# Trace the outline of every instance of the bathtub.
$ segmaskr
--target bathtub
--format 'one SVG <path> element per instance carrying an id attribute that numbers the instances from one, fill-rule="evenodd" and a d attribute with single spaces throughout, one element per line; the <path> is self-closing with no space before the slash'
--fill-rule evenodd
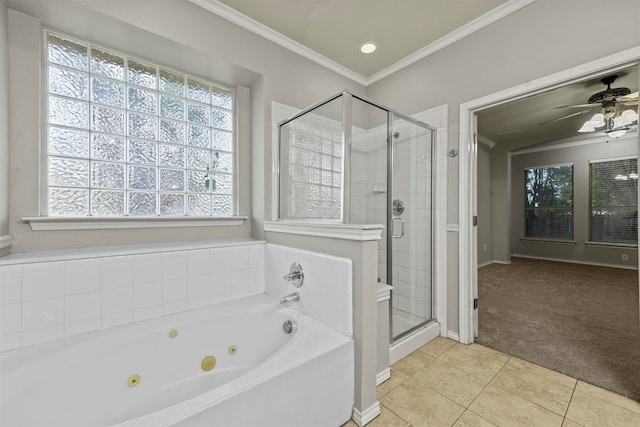
<path id="1" fill-rule="evenodd" d="M 354 397 L 354 345 L 353 340 L 265 294 L 240 300 L 30 347 L 5 352 L 0 355 L 1 382 L 0 425 L 4 427 L 77 426 L 185 426 L 258 427 L 311 426 L 336 427 L 350 419 Z M 293 329 L 289 334 L 284 331 L 283 324 L 289 320 Z"/>

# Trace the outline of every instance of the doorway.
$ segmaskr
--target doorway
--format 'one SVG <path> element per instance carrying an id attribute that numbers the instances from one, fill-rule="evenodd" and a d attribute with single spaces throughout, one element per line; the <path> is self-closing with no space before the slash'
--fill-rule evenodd
<path id="1" fill-rule="evenodd" d="M 474 218 L 477 214 L 477 178 L 475 174 L 477 166 L 476 112 L 486 108 L 536 94 L 596 75 L 635 64 L 640 60 L 640 46 L 594 61 L 480 98 L 460 105 L 460 123 L 459 132 L 460 138 L 459 163 L 459 270 L 459 336 L 462 343 L 469 344 L 474 342 L 475 333 L 474 308 L 474 301 L 477 297 L 477 228 L 474 224 Z"/>
<path id="2" fill-rule="evenodd" d="M 460 238 L 459 242 L 460 246 L 460 338 L 463 343 L 473 343 L 478 331 L 477 304 L 482 305 L 482 294 L 478 302 L 478 251 L 483 251 L 484 245 L 478 245 L 478 227 L 474 225 L 473 217 L 479 213 L 477 199 L 479 192 L 477 185 L 477 172 L 478 158 L 483 155 L 479 147 L 475 119 L 478 113 L 489 108 L 506 104 L 574 83 L 603 76 L 631 66 L 636 67 L 640 54 L 640 47 L 574 68 L 464 104 L 461 107 L 460 133 L 461 137 L 460 180 Z M 511 255 L 511 242 L 521 237 L 505 238 L 507 257 Z M 634 138 L 635 155 L 638 151 L 638 138 L 637 133 Z M 637 71 L 635 86 L 638 87 Z M 513 194 L 509 187 L 507 195 Z M 513 182 L 509 179 L 509 186 Z M 512 176 L 510 170 L 508 176 Z M 506 263 L 509 259 L 503 259 Z"/>

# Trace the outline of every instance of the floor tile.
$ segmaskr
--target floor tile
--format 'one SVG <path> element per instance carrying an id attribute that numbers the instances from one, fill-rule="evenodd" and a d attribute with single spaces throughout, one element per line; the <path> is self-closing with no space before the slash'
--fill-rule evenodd
<path id="1" fill-rule="evenodd" d="M 369 423 L 366 427 L 410 427 L 411 425 L 406 421 L 401 418 L 395 414 L 383 405 L 381 405 L 381 414 Z"/>
<path id="2" fill-rule="evenodd" d="M 483 345 L 475 343 L 471 343 L 468 347 L 473 350 L 487 355 L 492 356 L 499 360 L 506 362 L 512 357 L 508 355 L 499 351 Z"/>
<path id="3" fill-rule="evenodd" d="M 463 414 L 457 421 L 453 427 L 495 427 L 495 424 L 490 422 L 476 414 L 468 410 L 463 413 Z"/>
<path id="4" fill-rule="evenodd" d="M 466 346 L 461 344 L 456 344 L 440 356 L 439 359 L 456 365 L 460 369 L 468 373 L 476 376 L 484 380 L 490 380 L 504 366 L 505 362 L 499 358 L 485 354 L 472 350 Z"/>
<path id="5" fill-rule="evenodd" d="M 382 398 L 382 404 L 406 421 L 417 427 L 428 426 L 451 426 L 461 416 L 465 409 L 461 406 L 410 378 L 402 384 L 390 392 Z"/>
<path id="6" fill-rule="evenodd" d="M 456 344 L 456 341 L 440 336 L 439 336 L 428 343 L 419 349 L 420 351 L 425 353 L 433 357 L 438 357 L 451 347 Z"/>
<path id="7" fill-rule="evenodd" d="M 412 379 L 424 386 L 431 388 L 441 394 L 466 408 L 476 398 L 489 382 L 489 379 L 484 380 L 457 368 L 457 366 L 440 359 L 436 359 L 414 375 Z"/>
<path id="8" fill-rule="evenodd" d="M 599 427 L 604 426 L 627 427 L 636 427 L 640 425 L 640 413 L 635 412 L 612 403 L 608 400 L 604 400 L 576 389 L 573 395 L 566 417 L 586 427 Z"/>
<path id="9" fill-rule="evenodd" d="M 515 395 L 511 390 L 499 387 L 491 383 L 469 407 L 470 410 L 485 419 L 499 426 L 512 426 L 517 427 L 528 426 L 551 427 L 556 426 L 560 427 L 563 421 L 563 417 L 534 403 Z"/>
<path id="10" fill-rule="evenodd" d="M 537 376 L 553 382 L 561 384 L 568 387 L 575 388 L 577 380 L 576 379 L 555 371 L 548 369 L 527 361 L 512 356 L 507 365 L 519 370 L 530 372 Z"/>
<path id="11" fill-rule="evenodd" d="M 565 418 L 563 422 L 562 427 L 584 427 L 582 425 L 570 420 Z"/>
<path id="12" fill-rule="evenodd" d="M 391 375 L 389 379 L 380 384 L 377 388 L 377 398 L 380 399 L 386 394 L 393 389 L 399 385 L 410 376 L 406 374 L 394 367 L 391 367 Z"/>
<path id="13" fill-rule="evenodd" d="M 420 351 L 415 351 L 409 355 L 392 366 L 395 368 L 395 369 L 409 376 L 414 375 L 418 371 L 426 366 L 427 364 L 431 362 L 436 359 Z"/>
<path id="14" fill-rule="evenodd" d="M 640 414 L 640 402 L 634 400 L 617 394 L 593 385 L 580 381 L 579 380 L 576 386 L 576 391 L 579 391 L 621 407 L 636 413 Z"/>
<path id="15" fill-rule="evenodd" d="M 538 370 L 527 366 L 514 367 L 511 363 L 507 363 L 494 378 L 491 383 L 503 389 L 507 389 L 516 395 L 539 405 L 556 413 L 561 416 L 565 415 L 570 400 L 573 393 L 574 387 L 558 383 L 550 380 L 546 377 L 538 374 Z"/>

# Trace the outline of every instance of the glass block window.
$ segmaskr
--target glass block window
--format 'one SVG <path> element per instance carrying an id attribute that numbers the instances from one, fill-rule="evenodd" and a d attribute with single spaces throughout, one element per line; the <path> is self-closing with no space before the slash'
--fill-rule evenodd
<path id="1" fill-rule="evenodd" d="M 234 214 L 234 131 L 233 90 L 120 53 L 47 32 L 47 90 L 48 216 L 226 216 Z"/>
<path id="2" fill-rule="evenodd" d="M 637 158 L 627 158 L 612 160 L 591 162 L 589 166 L 590 198 L 590 242 L 638 244 L 638 163 Z"/>
<path id="3" fill-rule="evenodd" d="M 322 118 L 315 119 L 311 116 L 304 116 L 284 125 L 281 129 L 281 134 L 286 142 L 282 147 L 281 172 L 281 194 L 287 196 L 280 201 L 286 205 L 281 211 L 281 218 L 320 219 L 341 219 L 342 197 L 342 153 L 341 130 L 339 123 L 334 123 Z"/>
<path id="4" fill-rule="evenodd" d="M 573 164 L 558 165 L 524 169 L 525 205 L 525 237 L 552 239 L 573 239 Z"/>

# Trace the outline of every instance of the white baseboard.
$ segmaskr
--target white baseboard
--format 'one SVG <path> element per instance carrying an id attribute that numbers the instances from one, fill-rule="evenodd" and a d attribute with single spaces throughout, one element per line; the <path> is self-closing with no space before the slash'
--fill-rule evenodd
<path id="1" fill-rule="evenodd" d="M 511 264 L 511 261 L 493 260 L 478 264 L 478 268 L 484 267 L 493 264 L 498 264 L 507 265 Z"/>
<path id="2" fill-rule="evenodd" d="M 458 333 L 452 331 L 448 331 L 447 334 L 447 338 L 451 339 L 455 341 L 460 342 L 459 335 Z"/>
<path id="3" fill-rule="evenodd" d="M 361 413 L 359 410 L 354 407 L 353 409 L 352 418 L 355 423 L 359 426 L 362 427 L 371 421 L 381 413 L 379 402 L 376 400 L 375 404 L 372 405 Z"/>
<path id="4" fill-rule="evenodd" d="M 584 265 L 588 265 L 606 267 L 633 270 L 638 270 L 638 267 L 632 266 L 626 266 L 615 264 L 602 263 L 582 261 L 580 260 L 570 260 L 557 258 L 547 257 L 542 257 L 526 255 L 518 254 L 512 254 L 512 257 L 526 258 L 531 259 L 544 260 L 558 262 L 577 264 Z"/>
<path id="5" fill-rule="evenodd" d="M 438 322 L 433 322 L 399 342 L 390 347 L 389 352 L 390 366 L 417 350 L 424 345 L 438 336 L 440 336 L 440 327 Z"/>
<path id="6" fill-rule="evenodd" d="M 389 379 L 391 376 L 390 372 L 390 368 L 386 368 L 386 369 L 380 372 L 376 375 L 376 384 L 377 386 L 381 384 L 385 381 Z"/>

